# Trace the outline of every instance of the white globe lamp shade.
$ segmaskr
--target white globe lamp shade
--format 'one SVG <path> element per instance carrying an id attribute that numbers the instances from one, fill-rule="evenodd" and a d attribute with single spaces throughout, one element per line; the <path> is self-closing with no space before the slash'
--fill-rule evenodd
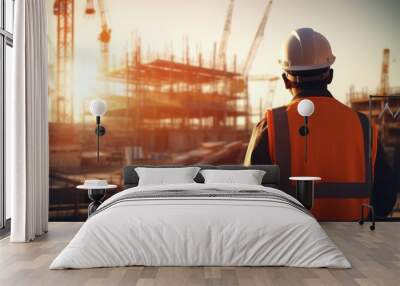
<path id="1" fill-rule="evenodd" d="M 97 100 L 92 100 L 90 103 L 90 109 L 91 113 L 95 116 L 102 116 L 106 113 L 107 109 L 107 106 L 105 101 L 100 99 L 95 99 Z"/>
<path id="2" fill-rule="evenodd" d="M 299 114 L 303 117 L 307 117 L 311 116 L 314 112 L 315 107 L 312 101 L 308 99 L 304 99 L 300 101 L 297 107 L 297 110 Z"/>

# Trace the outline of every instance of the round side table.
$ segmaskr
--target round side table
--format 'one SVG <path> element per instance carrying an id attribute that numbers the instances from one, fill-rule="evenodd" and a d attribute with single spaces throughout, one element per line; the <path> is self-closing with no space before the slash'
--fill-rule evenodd
<path id="1" fill-rule="evenodd" d="M 114 189 L 118 187 L 115 185 L 110 185 L 98 187 L 94 186 L 83 185 L 79 185 L 78 187 L 77 185 L 77 189 L 84 189 L 88 191 L 88 196 L 91 201 L 91 202 L 88 207 L 88 216 L 90 216 L 100 205 L 102 203 L 106 193 L 107 189 Z"/>
<path id="2" fill-rule="evenodd" d="M 322 179 L 319 177 L 314 177 L 301 176 L 297 177 L 290 177 L 289 180 L 297 182 L 296 183 L 296 199 L 299 201 L 309 210 L 313 207 L 314 199 L 314 197 L 315 181 L 319 181 Z"/>

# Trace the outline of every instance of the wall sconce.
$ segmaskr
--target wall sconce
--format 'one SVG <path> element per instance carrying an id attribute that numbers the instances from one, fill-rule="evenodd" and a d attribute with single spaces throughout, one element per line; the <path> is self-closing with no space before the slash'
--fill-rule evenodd
<path id="1" fill-rule="evenodd" d="M 107 106 L 105 101 L 98 99 L 91 101 L 90 106 L 90 110 L 92 114 L 96 117 L 96 126 L 95 133 L 97 136 L 97 159 L 99 162 L 100 135 L 101 136 L 105 135 L 106 131 L 105 127 L 101 126 L 100 123 L 100 119 L 102 115 L 103 117 L 107 110 Z"/>
<path id="2" fill-rule="evenodd" d="M 309 117 L 314 113 L 315 107 L 312 101 L 308 99 L 304 99 L 299 102 L 299 103 L 297 107 L 297 110 L 300 116 L 304 117 L 304 125 L 299 128 L 299 132 L 301 136 L 305 137 L 305 148 L 304 153 L 305 163 L 307 163 L 308 151 L 308 136 L 309 132 L 308 123 L 308 117 Z"/>

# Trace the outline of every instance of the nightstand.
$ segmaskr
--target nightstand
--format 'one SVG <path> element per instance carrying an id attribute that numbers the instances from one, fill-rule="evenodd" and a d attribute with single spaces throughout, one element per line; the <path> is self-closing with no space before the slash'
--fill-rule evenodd
<path id="1" fill-rule="evenodd" d="M 319 181 L 322 179 L 319 177 L 300 176 L 298 177 L 290 177 L 289 179 L 296 182 L 296 199 L 302 203 L 306 208 L 310 210 L 313 206 L 314 201 L 314 197 L 315 181 Z"/>
<path id="2" fill-rule="evenodd" d="M 88 196 L 91 201 L 91 202 L 88 207 L 88 216 L 89 216 L 94 212 L 95 212 L 99 205 L 102 203 L 105 196 L 107 190 L 110 189 L 115 189 L 118 187 L 115 185 L 110 185 L 98 187 L 85 185 L 80 185 L 75 188 L 80 189 L 84 189 L 88 191 Z"/>

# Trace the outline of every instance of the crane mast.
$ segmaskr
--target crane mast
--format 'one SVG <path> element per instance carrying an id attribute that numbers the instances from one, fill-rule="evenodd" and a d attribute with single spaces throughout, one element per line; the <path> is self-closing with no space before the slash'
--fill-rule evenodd
<path id="1" fill-rule="evenodd" d="M 217 67 L 222 69 L 226 69 L 226 53 L 227 45 L 231 30 L 232 17 L 234 6 L 234 0 L 230 0 L 224 26 L 224 28 L 220 44 L 218 50 L 218 56 Z"/>
<path id="2" fill-rule="evenodd" d="M 102 0 L 98 0 L 98 4 L 100 13 L 101 25 L 101 31 L 98 38 L 101 44 L 102 64 L 102 70 L 104 73 L 108 72 L 109 68 L 109 43 L 111 39 L 111 30 L 108 25 L 107 17 L 106 17 L 104 1 Z"/>
<path id="3" fill-rule="evenodd" d="M 56 45 L 56 62 L 55 69 L 56 73 L 55 84 L 55 93 L 51 100 L 52 108 L 51 121 L 61 123 L 73 123 L 73 93 L 71 90 L 72 82 L 72 70 L 74 51 L 74 0 L 54 0 L 53 13 L 56 17 L 57 40 Z"/>
<path id="4" fill-rule="evenodd" d="M 387 48 L 386 47 L 383 51 L 382 65 L 381 68 L 380 88 L 380 95 L 384 96 L 388 95 L 389 91 L 389 86 L 390 88 L 389 81 L 389 68 L 390 54 L 390 50 Z"/>
<path id="5" fill-rule="evenodd" d="M 243 72 L 242 72 L 245 77 L 247 76 L 252 65 L 258 49 L 263 38 L 266 24 L 268 19 L 268 16 L 270 12 L 272 4 L 272 0 L 270 1 L 269 1 L 267 5 L 261 21 L 259 25 L 254 39 L 251 46 L 249 53 L 247 57 L 244 65 Z"/>
<path id="6" fill-rule="evenodd" d="M 105 9 L 104 0 L 97 0 L 98 5 L 100 14 L 101 30 L 98 39 L 100 42 L 102 60 L 101 65 L 101 69 L 100 69 L 102 73 L 107 73 L 109 69 L 109 43 L 111 39 L 111 30 L 109 27 Z M 85 11 L 85 15 L 94 15 L 96 11 L 95 12 L 94 5 L 94 0 L 87 0 L 87 5 Z"/>

